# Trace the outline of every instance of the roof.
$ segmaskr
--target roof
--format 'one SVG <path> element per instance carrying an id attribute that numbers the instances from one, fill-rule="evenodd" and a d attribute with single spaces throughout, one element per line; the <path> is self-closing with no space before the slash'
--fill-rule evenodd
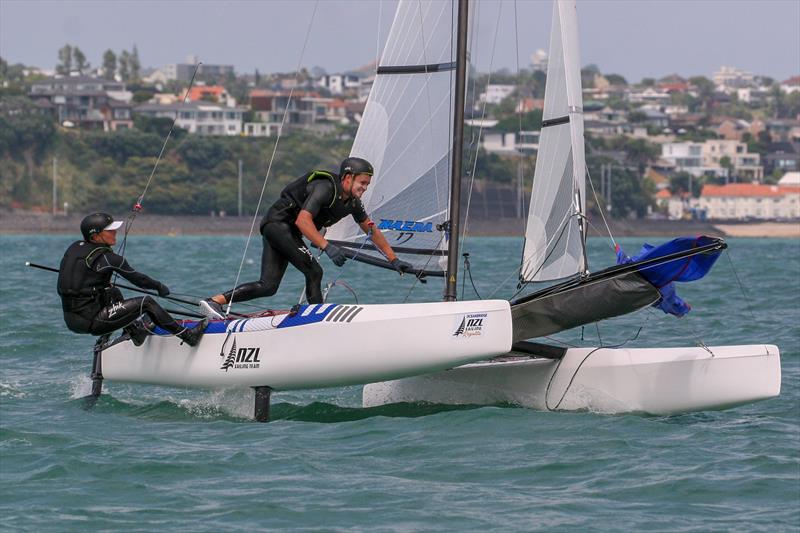
<path id="1" fill-rule="evenodd" d="M 671 192 L 667 189 L 662 189 L 656 193 L 655 197 L 658 199 L 668 199 L 672 197 L 672 196 Z"/>
<path id="2" fill-rule="evenodd" d="M 780 197 L 787 194 L 800 193 L 800 187 L 786 187 L 773 185 L 746 183 L 737 183 L 725 185 L 705 185 L 702 190 L 701 196 L 708 197 Z"/>
<path id="3" fill-rule="evenodd" d="M 781 186 L 800 186 L 800 172 L 786 172 L 783 177 L 779 180 L 778 185 Z"/>
<path id="4" fill-rule="evenodd" d="M 225 88 L 221 86 L 195 86 L 190 89 L 188 97 L 191 100 L 198 100 L 202 99 L 204 95 L 209 94 L 219 97 L 226 92 Z"/>
<path id="5" fill-rule="evenodd" d="M 785 85 L 800 85 L 800 76 L 795 76 L 783 81 L 782 84 Z"/>

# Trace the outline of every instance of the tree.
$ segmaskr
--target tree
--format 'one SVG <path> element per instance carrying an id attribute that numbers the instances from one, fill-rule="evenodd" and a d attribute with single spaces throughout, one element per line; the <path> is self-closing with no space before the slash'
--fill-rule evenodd
<path id="1" fill-rule="evenodd" d="M 654 86 L 656 82 L 654 78 L 643 78 L 639 84 L 645 87 L 652 87 Z"/>
<path id="2" fill-rule="evenodd" d="M 130 63 L 131 59 L 130 53 L 124 49 L 119 57 L 118 62 L 118 72 L 122 81 L 125 82 L 129 81 L 131 77 Z"/>
<path id="3" fill-rule="evenodd" d="M 596 75 L 600 74 L 599 68 L 595 64 L 591 64 L 581 69 L 581 80 L 583 88 L 594 88 L 594 80 Z"/>
<path id="4" fill-rule="evenodd" d="M 133 81 L 138 81 L 140 78 L 141 63 L 140 62 L 137 46 L 134 43 L 133 47 L 132 52 L 129 57 L 129 61 L 130 79 Z"/>
<path id="5" fill-rule="evenodd" d="M 626 80 L 622 75 L 616 74 L 609 74 L 605 76 L 607 81 L 612 85 L 619 86 L 627 86 L 628 84 Z"/>
<path id="6" fill-rule="evenodd" d="M 56 67 L 56 73 L 64 75 L 69 75 L 72 69 L 72 48 L 69 44 L 65 44 L 58 52 L 59 63 Z"/>
<path id="7" fill-rule="evenodd" d="M 724 156 L 720 158 L 719 163 L 720 167 L 727 169 L 727 177 L 726 182 L 733 176 L 734 166 L 729 156 Z"/>
<path id="8" fill-rule="evenodd" d="M 75 46 L 72 51 L 73 61 L 75 65 L 75 69 L 82 75 L 86 69 L 87 71 L 90 67 L 90 64 L 86 60 L 85 54 L 81 51 L 79 47 Z"/>
<path id="9" fill-rule="evenodd" d="M 116 54 L 111 50 L 109 49 L 104 52 L 103 59 L 103 65 L 102 69 L 104 78 L 109 80 L 113 80 L 115 76 L 117 68 L 117 59 Z"/>
<path id="10" fill-rule="evenodd" d="M 691 192 L 691 195 L 696 198 L 699 197 L 702 190 L 702 187 L 705 182 L 705 177 L 695 177 L 688 173 L 689 172 L 681 171 L 670 177 L 670 191 L 674 194 L 687 193 Z"/>
<path id="11" fill-rule="evenodd" d="M 515 113 L 500 120 L 495 127 L 497 130 L 505 132 L 530 131 L 537 131 L 541 129 L 542 117 L 542 110 L 537 109 L 530 112 L 519 114 Z"/>

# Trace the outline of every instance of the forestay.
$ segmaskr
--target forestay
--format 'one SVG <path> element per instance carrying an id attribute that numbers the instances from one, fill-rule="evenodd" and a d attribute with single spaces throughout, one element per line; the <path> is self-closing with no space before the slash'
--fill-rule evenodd
<path id="1" fill-rule="evenodd" d="M 522 281 L 544 281 L 568 277 L 586 269 L 584 250 L 585 234 L 582 215 L 585 211 L 585 169 L 581 83 L 575 0 L 558 0 L 554 6 L 542 128 L 525 237 L 521 274 Z"/>
<path id="2" fill-rule="evenodd" d="M 384 233 L 395 251 L 402 259 L 431 274 L 441 273 L 446 267 L 446 236 L 437 226 L 448 220 L 450 156 L 452 133 L 452 100 L 450 88 L 455 76 L 455 56 L 454 7 L 449 1 L 400 1 L 354 144 L 350 155 L 365 158 L 373 164 L 375 172 L 371 185 L 362 199 L 371 218 Z M 385 260 L 377 249 L 364 241 L 364 234 L 351 219 L 344 219 L 330 229 L 326 238 L 349 249 L 350 255 L 362 260 Z"/>

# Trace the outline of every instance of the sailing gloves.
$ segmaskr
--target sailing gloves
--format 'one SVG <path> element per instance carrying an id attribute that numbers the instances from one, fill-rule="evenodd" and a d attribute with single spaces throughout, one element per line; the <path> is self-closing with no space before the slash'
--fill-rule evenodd
<path id="1" fill-rule="evenodd" d="M 161 297 L 165 297 L 169 295 L 170 294 L 170 290 L 167 286 L 162 283 L 159 283 L 159 285 L 157 289 L 158 295 Z"/>
<path id="2" fill-rule="evenodd" d="M 324 251 L 336 266 L 341 267 L 343 266 L 347 258 L 341 248 L 331 243 L 329 243 L 324 250 Z"/>
<path id="3" fill-rule="evenodd" d="M 410 263 L 403 261 L 398 258 L 396 258 L 390 262 L 391 266 L 401 275 L 407 272 L 411 272 L 413 267 Z"/>

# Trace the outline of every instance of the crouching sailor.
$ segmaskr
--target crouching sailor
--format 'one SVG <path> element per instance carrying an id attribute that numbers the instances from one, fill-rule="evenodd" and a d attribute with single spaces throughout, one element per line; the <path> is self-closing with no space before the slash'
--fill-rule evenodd
<path id="1" fill-rule="evenodd" d="M 57 289 L 61 298 L 65 323 L 72 332 L 100 336 L 124 327 L 136 345 L 141 345 L 149 332 L 142 326 L 137 324 L 137 318 L 146 314 L 154 324 L 177 336 L 191 347 L 197 345 L 204 332 L 206 322 L 202 321 L 191 329 L 184 328 L 150 296 L 124 299 L 120 290 L 111 284 L 111 276 L 116 273 L 141 288 L 155 290 L 162 298 L 170 293 L 167 286 L 133 269 L 123 257 L 113 252 L 112 247 L 116 242 L 116 231 L 123 224 L 104 213 L 94 213 L 84 218 L 80 227 L 84 239 L 74 243 L 67 249 L 60 265 Z"/>

